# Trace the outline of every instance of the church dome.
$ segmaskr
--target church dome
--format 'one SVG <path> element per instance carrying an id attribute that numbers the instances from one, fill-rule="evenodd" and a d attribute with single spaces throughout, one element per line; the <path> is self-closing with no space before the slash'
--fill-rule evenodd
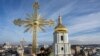
<path id="1" fill-rule="evenodd" d="M 61 16 L 59 16 L 58 20 L 58 24 L 55 28 L 55 32 L 67 32 L 67 28 L 62 24 Z"/>

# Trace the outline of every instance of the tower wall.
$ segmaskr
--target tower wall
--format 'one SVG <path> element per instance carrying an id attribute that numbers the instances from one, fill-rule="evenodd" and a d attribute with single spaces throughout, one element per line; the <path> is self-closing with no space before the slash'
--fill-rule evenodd
<path id="1" fill-rule="evenodd" d="M 61 32 L 57 32 L 55 33 L 54 34 L 54 50 L 55 56 L 69 56 L 70 53 L 71 55 L 70 45 L 68 41 L 68 33 Z"/>

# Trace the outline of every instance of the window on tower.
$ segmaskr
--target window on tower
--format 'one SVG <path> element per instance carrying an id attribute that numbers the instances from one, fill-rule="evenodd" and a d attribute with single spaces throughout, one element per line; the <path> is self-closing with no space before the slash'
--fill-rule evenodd
<path id="1" fill-rule="evenodd" d="M 61 41 L 65 40 L 64 39 L 63 35 L 62 37 L 61 35 Z"/>
<path id="2" fill-rule="evenodd" d="M 63 51 L 64 48 L 62 46 L 61 50 Z"/>

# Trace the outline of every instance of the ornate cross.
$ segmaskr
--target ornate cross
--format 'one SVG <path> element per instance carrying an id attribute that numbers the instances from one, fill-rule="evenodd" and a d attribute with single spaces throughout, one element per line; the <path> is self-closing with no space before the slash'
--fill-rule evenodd
<path id="1" fill-rule="evenodd" d="M 30 29 L 32 32 L 33 36 L 32 49 L 32 53 L 35 53 L 36 55 L 37 50 L 36 52 L 37 48 L 37 36 L 38 30 L 40 30 L 44 31 L 45 26 L 49 26 L 47 25 L 52 26 L 54 23 L 55 22 L 51 20 L 47 20 L 42 17 L 38 14 L 39 5 L 37 1 L 36 1 L 33 6 L 34 10 L 34 14 L 32 15 L 28 15 L 29 17 L 25 19 L 27 20 L 23 20 L 19 18 L 19 19 L 14 20 L 14 24 L 19 26 L 23 26 L 22 25 L 26 28 L 25 32 L 29 31 Z"/>

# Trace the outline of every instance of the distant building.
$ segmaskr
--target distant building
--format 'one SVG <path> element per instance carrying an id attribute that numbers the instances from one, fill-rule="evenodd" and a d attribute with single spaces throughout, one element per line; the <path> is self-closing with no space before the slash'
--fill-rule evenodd
<path id="1" fill-rule="evenodd" d="M 17 50 L 17 51 L 20 56 L 24 56 L 24 49 L 22 47 L 18 47 Z"/>
<path id="2" fill-rule="evenodd" d="M 58 20 L 58 24 L 55 28 L 54 35 L 54 56 L 71 56 L 71 50 L 70 45 L 68 39 L 68 31 L 62 23 L 61 16 L 59 16 Z"/>
<path id="3" fill-rule="evenodd" d="M 5 42 L 7 43 L 4 43 L 3 48 L 7 50 L 7 49 L 12 48 L 12 46 L 9 42 Z"/>
<path id="4" fill-rule="evenodd" d="M 5 51 L 4 48 L 0 48 L 0 53 L 4 52 Z"/>

